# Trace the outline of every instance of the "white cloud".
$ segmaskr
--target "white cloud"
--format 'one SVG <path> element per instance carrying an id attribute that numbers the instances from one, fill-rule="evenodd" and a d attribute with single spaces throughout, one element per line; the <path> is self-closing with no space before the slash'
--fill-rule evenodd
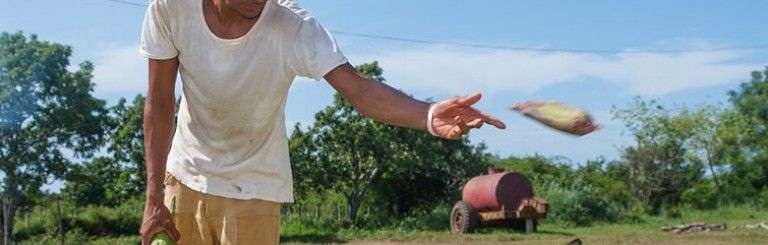
<path id="1" fill-rule="evenodd" d="M 489 91 L 498 90 L 519 90 L 527 92 L 533 92 L 548 85 L 565 82 L 571 82 L 586 78 L 599 79 L 627 88 L 628 92 L 643 95 L 658 95 L 688 89 L 743 81 L 751 71 L 760 67 L 758 64 L 751 64 L 736 61 L 750 54 L 742 52 L 707 52 L 672 54 L 628 53 L 609 55 L 562 53 L 519 52 L 505 51 L 459 50 L 441 46 L 433 46 L 417 49 L 409 49 L 391 52 L 376 56 L 365 57 L 359 60 L 378 60 L 386 71 L 386 77 L 397 87 L 435 90 L 450 93 L 464 93 L 479 90 Z"/>
<path id="2" fill-rule="evenodd" d="M 419 89 L 454 94 L 476 91 L 506 90 L 532 92 L 549 85 L 589 78 L 603 80 L 626 88 L 629 93 L 644 95 L 657 95 L 689 89 L 744 81 L 751 70 L 760 69 L 760 65 L 736 61 L 750 54 L 743 52 L 707 52 L 675 54 L 628 53 L 613 55 L 495 51 L 472 49 L 454 49 L 443 46 L 428 46 L 416 49 L 412 48 L 383 53 L 379 55 L 361 56 L 361 60 L 378 60 L 386 70 L 386 77 L 397 87 L 407 89 Z M 101 45 L 105 51 L 94 56 L 96 93 L 100 95 L 112 96 L 119 95 L 131 96 L 137 93 L 143 93 L 146 88 L 146 60 L 138 54 L 136 46 L 115 46 Z"/>
<path id="3" fill-rule="evenodd" d="M 129 46 L 127 47 L 113 47 L 102 49 L 106 51 L 97 54 L 94 58 L 95 71 L 94 72 L 94 81 L 96 85 L 95 91 L 97 95 L 106 95 L 110 96 L 119 95 L 131 96 L 136 94 L 145 92 L 147 85 L 147 67 L 146 59 L 139 54 L 137 46 Z"/>

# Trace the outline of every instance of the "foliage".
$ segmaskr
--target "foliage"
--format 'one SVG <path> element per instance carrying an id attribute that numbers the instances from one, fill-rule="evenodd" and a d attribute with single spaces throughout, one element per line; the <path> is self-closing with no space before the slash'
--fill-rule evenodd
<path id="1" fill-rule="evenodd" d="M 768 210 L 768 190 L 763 190 L 759 195 L 756 200 L 754 200 L 756 206 L 765 210 Z"/>
<path id="2" fill-rule="evenodd" d="M 494 162 L 508 171 L 516 171 L 525 174 L 531 181 L 536 195 L 545 199 L 550 204 L 550 212 L 548 216 L 548 222 L 555 222 L 568 225 L 581 226 L 588 226 L 597 221 L 616 221 L 619 217 L 620 203 L 627 200 L 628 188 L 616 179 L 622 172 L 610 164 L 604 169 L 605 161 L 601 159 L 589 162 L 584 166 L 578 169 L 573 169 L 558 158 L 546 158 L 537 155 L 527 157 L 511 157 Z"/>
<path id="3" fill-rule="evenodd" d="M 113 237 L 129 235 L 135 234 L 138 230 L 140 225 L 143 206 L 143 200 L 135 198 L 114 207 L 102 206 L 81 206 L 68 202 L 61 202 L 62 215 L 59 218 L 54 202 L 50 202 L 48 205 L 37 207 L 30 212 L 23 215 L 16 222 L 17 229 L 14 233 L 15 238 L 19 240 L 25 240 L 36 237 L 56 237 L 58 229 L 58 219 L 62 219 L 63 227 L 66 232 L 76 232 L 88 237 L 103 237 L 108 236 Z"/>
<path id="4" fill-rule="evenodd" d="M 722 193 L 720 192 L 712 181 L 703 181 L 698 183 L 689 189 L 685 190 L 682 194 L 681 198 L 682 202 L 694 208 L 699 209 L 706 209 L 710 210 L 718 207 L 720 203 L 720 196 Z"/>
<path id="5" fill-rule="evenodd" d="M 357 213 L 372 184 L 379 179 L 386 169 L 387 165 L 398 152 L 400 146 L 391 143 L 388 132 L 391 127 L 366 118 L 355 111 L 353 106 L 338 93 L 334 97 L 334 104 L 317 113 L 315 117 L 316 123 L 305 133 L 297 124 L 291 137 L 291 157 L 294 162 L 294 173 L 297 178 L 307 182 L 296 186 L 300 193 L 304 193 L 308 184 L 315 183 L 311 188 L 331 189 L 344 195 L 348 205 L 349 222 L 357 223 Z M 359 66 L 359 70 L 375 80 L 382 81 L 381 74 L 381 69 L 363 69 Z"/>
<path id="6" fill-rule="evenodd" d="M 728 91 L 728 94 L 735 109 L 742 114 L 756 120 L 757 125 L 753 126 L 758 130 L 754 131 L 759 135 L 763 135 L 768 133 L 768 112 L 766 109 L 766 105 L 768 105 L 768 67 L 763 71 L 754 71 L 751 75 L 751 81 L 741 84 L 739 90 Z"/>
<path id="7" fill-rule="evenodd" d="M 768 66 L 765 70 L 753 72 L 751 81 L 742 83 L 738 90 L 729 91 L 729 98 L 735 111 L 723 116 L 726 126 L 721 134 L 725 142 L 721 160 L 730 165 L 730 173 L 725 180 L 729 188 L 725 193 L 729 193 L 729 197 L 743 202 L 744 197 L 755 197 L 768 186 L 768 141 L 764 140 L 768 137 Z"/>
<path id="8" fill-rule="evenodd" d="M 456 141 L 441 140 L 421 131 L 390 126 L 368 119 L 356 111 L 353 106 L 340 95 L 336 94 L 332 105 L 315 114 L 315 123 L 305 131 L 297 124 L 294 129 L 289 143 L 295 178 L 301 180 L 296 185 L 299 196 L 306 195 L 307 191 L 330 190 L 343 195 L 348 205 L 349 222 L 356 224 L 358 220 L 358 211 L 363 204 L 370 202 L 377 206 L 379 217 L 368 217 L 372 220 L 388 220 L 393 214 L 398 217 L 408 213 L 415 208 L 428 206 L 437 202 L 454 201 L 461 186 L 468 178 L 481 172 L 487 164 L 484 146 L 472 146 L 467 139 Z M 383 83 L 382 70 L 376 62 L 359 66 L 357 70 L 375 80 Z"/>
<path id="9" fill-rule="evenodd" d="M 576 174 L 579 180 L 583 181 L 594 189 L 598 195 L 605 199 L 609 202 L 623 209 L 630 209 L 633 205 L 633 197 L 628 182 L 626 181 L 629 177 L 629 170 L 628 165 L 623 162 L 617 161 L 608 162 L 602 157 L 597 159 L 588 161 L 576 170 Z"/>
<path id="10" fill-rule="evenodd" d="M 11 34 L 3 32 L 0 36 L 0 171 L 2 171 L 2 185 L 3 231 L 6 244 L 10 242 L 16 210 L 23 202 L 28 193 L 39 192 L 40 187 L 50 179 L 63 176 L 73 159 L 90 157 L 93 151 L 101 145 L 106 118 L 105 102 L 92 97 L 93 84 L 91 80 L 94 67 L 90 62 L 83 62 L 76 71 L 68 71 L 71 48 L 60 44 L 39 41 L 35 35 L 27 37 L 21 33 Z M 71 151 L 72 155 L 64 154 Z"/>
<path id="11" fill-rule="evenodd" d="M 66 183 L 62 191 L 65 195 L 67 199 L 73 202 L 77 205 L 102 204 L 107 204 L 109 199 L 115 195 L 110 185 L 113 181 L 118 179 L 121 174 L 121 170 L 117 163 L 112 158 L 102 157 L 98 157 L 81 165 L 73 166 L 68 174 Z"/>
<path id="12" fill-rule="evenodd" d="M 720 194 L 721 199 L 727 200 L 732 203 L 743 203 L 758 195 L 763 187 L 763 183 L 761 182 L 765 167 L 763 164 L 753 161 L 753 149 L 747 146 L 754 140 L 752 139 L 753 129 L 749 117 L 732 110 L 722 114 L 721 121 L 721 126 L 718 132 L 718 136 L 722 142 L 719 160 L 724 167 L 725 171 L 721 174 L 723 181 L 723 189 Z"/>
<path id="13" fill-rule="evenodd" d="M 144 97 L 138 94 L 133 101 L 133 105 L 126 106 L 126 99 L 120 99 L 116 105 L 110 108 L 108 123 L 107 153 L 112 153 L 110 157 L 97 157 L 80 165 L 72 166 L 67 175 L 63 192 L 67 198 L 79 205 L 97 204 L 102 205 L 116 205 L 137 196 L 142 195 L 145 181 L 143 146 L 142 117 Z"/>
<path id="14" fill-rule="evenodd" d="M 111 108 L 109 140 L 107 149 L 119 165 L 120 174 L 110 181 L 110 192 L 108 196 L 108 203 L 115 204 L 143 194 L 146 178 L 145 172 L 144 147 L 143 122 L 143 114 L 145 98 L 141 94 L 134 97 L 131 105 L 126 105 L 126 100 L 120 99 L 118 103 Z"/>
<path id="15" fill-rule="evenodd" d="M 485 145 L 472 146 L 467 138 L 456 141 L 441 140 L 423 132 L 407 129 L 398 129 L 396 137 L 412 152 L 406 157 L 397 160 L 390 165 L 389 172 L 382 177 L 380 181 L 374 184 L 374 199 L 379 209 L 392 210 L 392 212 L 380 212 L 382 219 L 386 216 L 402 217 L 414 211 L 423 210 L 431 210 L 436 205 L 451 203 L 461 199 L 461 190 L 465 182 L 471 178 L 485 172 L 490 162 L 490 156 L 485 153 Z"/>
<path id="16" fill-rule="evenodd" d="M 645 101 L 637 98 L 632 106 L 622 109 L 613 109 L 614 118 L 622 121 L 634 137 L 636 145 L 625 148 L 622 152 L 622 160 L 626 162 L 629 167 L 629 175 L 630 189 L 643 209 L 655 214 L 660 212 L 664 207 L 677 205 L 680 200 L 680 195 L 702 178 L 704 173 L 703 160 L 696 154 L 697 150 L 694 143 L 696 133 L 703 124 L 687 108 L 682 108 L 677 111 L 668 110 L 653 100 Z"/>
<path id="17" fill-rule="evenodd" d="M 533 155 L 535 156 L 519 157 L 512 156 L 505 158 L 493 161 L 494 165 L 506 169 L 504 170 L 519 172 L 524 174 L 530 178 L 537 179 L 541 178 L 564 179 L 570 179 L 575 174 L 564 158 L 549 158 L 539 155 Z"/>
<path id="18" fill-rule="evenodd" d="M 583 226 L 588 226 L 597 221 L 606 221 L 610 222 L 618 220 L 618 209 L 598 192 L 595 188 L 581 180 L 578 179 L 569 185 L 565 185 L 556 181 L 549 181 L 537 185 L 537 189 L 541 190 L 539 195 L 547 200 L 552 211 L 547 216 L 553 221 L 568 225 Z"/>

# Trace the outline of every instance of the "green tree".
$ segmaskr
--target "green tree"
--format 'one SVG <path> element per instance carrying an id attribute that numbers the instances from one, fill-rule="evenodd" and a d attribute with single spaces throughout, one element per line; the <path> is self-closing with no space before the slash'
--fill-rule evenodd
<path id="1" fill-rule="evenodd" d="M 675 111 L 667 110 L 654 100 L 646 101 L 636 98 L 634 104 L 628 108 L 613 110 L 614 118 L 623 121 L 626 127 L 635 139 L 635 145 L 627 147 L 621 151 L 622 160 L 626 162 L 629 168 L 629 179 L 631 191 L 645 210 L 649 211 L 654 214 L 658 213 L 663 207 L 675 205 L 679 202 L 681 194 L 701 179 L 704 173 L 703 162 L 697 153 L 695 146 L 695 136 L 700 122 L 685 108 Z"/>
<path id="2" fill-rule="evenodd" d="M 630 191 L 629 184 L 626 180 L 629 178 L 629 170 L 627 165 L 620 161 L 607 161 L 603 158 L 586 161 L 587 162 L 579 167 L 575 172 L 577 178 L 594 187 L 597 193 L 612 203 L 616 204 L 623 208 L 630 208 L 633 203 L 632 194 Z"/>
<path id="3" fill-rule="evenodd" d="M 100 157 L 80 165 L 73 166 L 66 178 L 64 193 L 69 200 L 79 205 L 95 204 L 100 205 L 116 205 L 142 194 L 144 190 L 145 182 L 143 147 L 142 114 L 144 102 L 144 96 L 137 95 L 131 105 L 127 104 L 125 99 L 121 98 L 116 105 L 110 108 L 108 137 L 106 149 L 111 157 Z"/>
<path id="4" fill-rule="evenodd" d="M 126 99 L 121 99 L 116 105 L 111 108 L 110 126 L 108 146 L 107 151 L 111 153 L 120 170 L 120 175 L 111 181 L 112 186 L 110 194 L 110 201 L 115 204 L 143 194 L 146 184 L 144 151 L 143 118 L 143 113 L 145 98 L 140 95 L 136 95 L 130 105 L 126 105 Z"/>
<path id="5" fill-rule="evenodd" d="M 708 167 L 714 184 L 717 191 L 722 191 L 721 183 L 718 177 L 719 172 L 717 167 L 723 163 L 720 160 L 725 146 L 721 135 L 725 130 L 729 130 L 728 126 L 723 124 L 721 119 L 725 112 L 717 106 L 703 106 L 685 115 L 694 123 L 693 134 L 691 143 L 694 150 Z"/>
<path id="6" fill-rule="evenodd" d="M 619 205 L 627 202 L 626 200 L 631 196 L 625 182 L 623 165 L 616 162 L 607 162 L 602 158 L 589 161 L 578 168 L 574 169 L 575 164 L 570 163 L 567 159 L 559 157 L 547 158 L 540 155 L 535 155 L 524 157 L 510 157 L 494 161 L 495 165 L 502 167 L 506 170 L 524 173 L 532 183 L 535 192 L 535 196 L 543 198 L 549 203 L 550 208 L 549 219 L 565 224 L 580 226 L 588 226 L 597 221 L 615 221 L 619 215 Z"/>
<path id="7" fill-rule="evenodd" d="M 68 71 L 69 59 L 72 52 L 70 47 L 59 44 L 40 41 L 33 35 L 27 37 L 21 33 L 11 34 L 3 32 L 0 36 L 0 171 L 2 171 L 2 216 L 4 243 L 9 244 L 12 239 L 14 219 L 20 203 L 25 197 L 25 191 L 37 190 L 50 179 L 61 177 L 74 160 L 90 157 L 93 151 L 101 145 L 106 113 L 105 102 L 92 97 L 93 84 L 92 80 L 93 64 L 84 61 L 76 71 Z"/>
<path id="8" fill-rule="evenodd" d="M 545 178 L 549 178 L 566 180 L 574 177 L 574 172 L 567 163 L 567 159 L 563 158 L 555 157 L 548 158 L 537 154 L 537 155 L 522 157 L 511 156 L 503 159 L 497 159 L 494 161 L 494 165 L 504 168 L 505 170 L 519 172 L 524 174 L 529 178 L 534 179 Z"/>
<path id="9" fill-rule="evenodd" d="M 398 157 L 388 164 L 387 172 L 373 187 L 375 197 L 374 201 L 380 209 L 387 210 L 379 213 L 393 217 L 401 217 L 417 209 L 429 211 L 437 204 L 454 202 L 460 200 L 462 187 L 470 178 L 485 172 L 490 165 L 490 155 L 484 152 L 486 148 L 484 144 L 472 145 L 466 137 L 456 141 L 439 139 L 423 131 L 401 128 L 392 128 L 393 138 L 397 139 L 396 143 L 404 145 L 404 150 L 408 153 L 398 155 Z"/>
<path id="10" fill-rule="evenodd" d="M 740 199 L 746 197 L 755 197 L 768 186 L 768 141 L 764 140 L 768 137 L 768 67 L 762 71 L 756 71 L 751 74 L 752 78 L 749 82 L 742 83 L 739 89 L 728 92 L 730 101 L 735 112 L 726 114 L 723 119 L 725 121 L 723 129 L 719 134 L 724 142 L 725 147 L 722 154 L 722 161 L 730 165 L 730 171 L 725 177 L 729 187 L 728 193 L 734 194 L 731 198 Z"/>
<path id="11" fill-rule="evenodd" d="M 74 165 L 67 174 L 64 188 L 62 189 L 62 193 L 67 200 L 79 206 L 84 206 L 93 204 L 98 205 L 109 204 L 111 205 L 116 203 L 109 201 L 113 195 L 113 184 L 114 180 L 118 179 L 121 173 L 120 167 L 112 158 L 106 157 L 98 157 L 79 165 Z"/>
<path id="12" fill-rule="evenodd" d="M 305 130 L 298 123 L 294 128 L 289 144 L 294 172 L 297 180 L 296 187 L 299 196 L 320 190 L 330 190 L 341 194 L 345 197 L 349 213 L 348 220 L 355 226 L 358 221 L 358 211 L 368 198 L 376 197 L 377 206 L 383 214 L 404 213 L 427 202 L 457 197 L 459 188 L 468 177 L 480 173 L 487 165 L 486 156 L 483 152 L 484 146 L 471 146 L 468 140 L 453 141 L 441 140 L 422 131 L 395 127 L 376 122 L 361 115 L 341 95 L 336 94 L 332 105 L 315 114 L 315 123 Z M 379 82 L 384 82 L 382 69 L 375 62 L 357 67 L 360 72 Z"/>
<path id="13" fill-rule="evenodd" d="M 359 114 L 350 103 L 337 93 L 334 97 L 334 104 L 315 114 L 316 123 L 305 132 L 297 125 L 292 135 L 290 144 L 294 166 L 294 173 L 299 182 L 304 182 L 297 185 L 298 192 L 303 193 L 312 188 L 331 189 L 344 195 L 348 208 L 348 219 L 353 225 L 357 223 L 357 215 L 360 207 L 370 190 L 370 186 L 381 177 L 385 170 L 387 165 L 399 151 L 400 146 L 391 144 L 392 140 L 387 133 L 389 126 L 375 122 Z M 378 81 L 384 80 L 381 76 L 382 70 L 375 64 L 358 66 L 359 71 Z"/>

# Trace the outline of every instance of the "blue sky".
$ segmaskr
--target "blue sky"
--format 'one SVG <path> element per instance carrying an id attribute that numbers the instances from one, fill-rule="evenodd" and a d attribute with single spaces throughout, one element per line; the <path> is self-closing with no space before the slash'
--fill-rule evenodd
<path id="1" fill-rule="evenodd" d="M 477 107 L 497 115 L 507 122 L 508 130 L 501 131 L 486 127 L 470 135 L 474 142 L 486 142 L 492 153 L 524 155 L 538 153 L 551 156 L 563 156 L 579 161 L 603 156 L 617 158 L 616 147 L 630 142 L 622 132 L 621 124 L 610 119 L 609 111 L 612 105 L 625 105 L 636 95 L 658 99 L 666 104 L 726 103 L 725 93 L 750 77 L 748 72 L 768 65 L 768 50 L 751 50 L 674 54 L 628 53 L 602 55 L 569 53 L 524 52 L 406 43 L 336 35 L 346 55 L 356 64 L 376 60 L 380 61 L 389 83 L 419 98 L 440 98 L 480 91 L 486 96 Z M 543 48 L 632 50 L 637 49 L 692 49 L 768 45 L 768 30 L 765 26 L 768 1 L 551 1 L 544 0 L 528 1 L 441 1 L 305 0 L 299 2 L 314 14 L 328 29 L 427 40 Z M 96 64 L 96 96 L 112 102 L 121 97 L 131 97 L 146 90 L 146 67 L 144 59 L 136 52 L 144 8 L 100 0 L 8 0 L 0 7 L 0 31 L 21 31 L 37 34 L 41 39 L 70 44 L 74 49 L 73 64 L 89 59 Z M 587 108 L 605 128 L 589 136 L 577 138 L 553 132 L 504 109 L 507 105 L 530 99 L 560 100 Z M 313 113 L 330 103 L 333 90 L 324 82 L 299 79 L 292 86 L 287 111 L 289 126 L 296 122 L 311 123 Z"/>

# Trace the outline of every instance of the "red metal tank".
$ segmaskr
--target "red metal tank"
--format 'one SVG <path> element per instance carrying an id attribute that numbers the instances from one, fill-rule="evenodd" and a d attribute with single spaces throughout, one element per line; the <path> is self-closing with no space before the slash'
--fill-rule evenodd
<path id="1" fill-rule="evenodd" d="M 517 209 L 523 199 L 532 198 L 534 197 L 533 189 L 529 181 L 524 175 L 514 172 L 504 172 L 500 169 L 489 169 L 488 174 L 479 176 L 473 178 L 464 186 L 462 199 L 473 206 L 478 212 L 507 210 L 508 211 Z"/>

